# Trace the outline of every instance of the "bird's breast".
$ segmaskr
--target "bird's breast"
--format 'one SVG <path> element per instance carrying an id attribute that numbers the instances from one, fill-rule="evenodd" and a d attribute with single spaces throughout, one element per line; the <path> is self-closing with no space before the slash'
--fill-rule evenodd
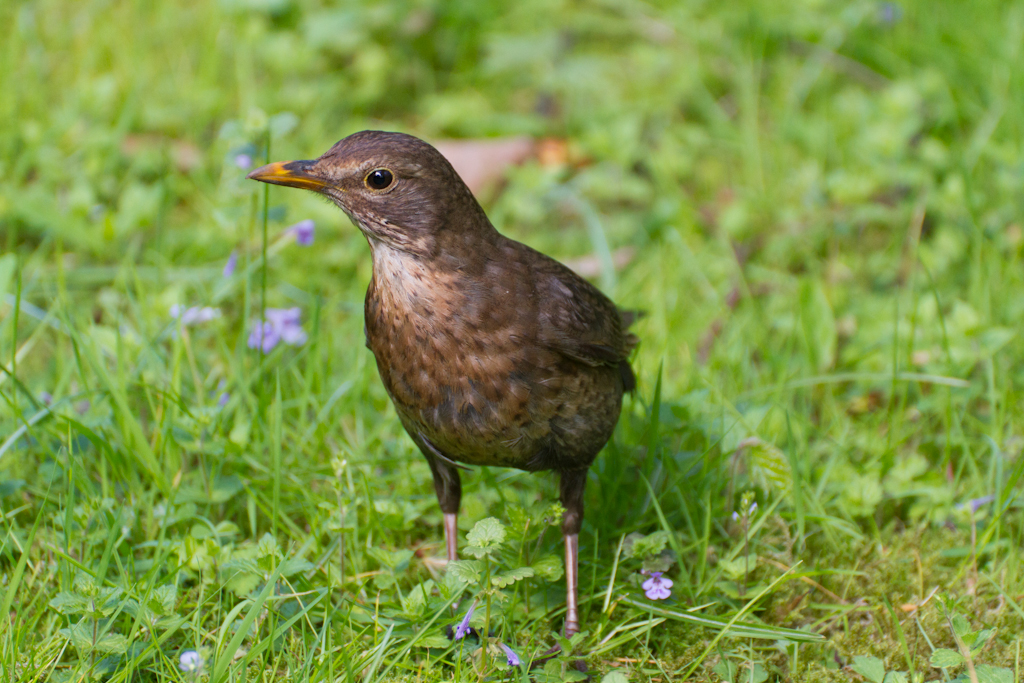
<path id="1" fill-rule="evenodd" d="M 543 341 L 541 308 L 545 303 L 527 264 L 489 259 L 473 272 L 458 268 L 436 268 L 435 264 L 390 251 L 374 250 L 374 276 L 367 294 L 365 312 L 368 344 L 375 356 L 381 378 L 407 430 L 425 437 L 448 458 L 471 464 L 507 466 L 530 470 L 586 467 L 611 435 L 620 410 L 623 387 L 617 366 L 593 367 L 567 357 Z"/>
<path id="2" fill-rule="evenodd" d="M 487 285 L 461 272 L 436 270 L 412 258 L 388 252 L 374 255 L 374 277 L 367 295 L 365 311 L 368 343 L 376 358 L 381 378 L 407 428 L 419 430 L 449 457 L 473 464 L 516 465 L 549 428 L 543 415 L 545 386 L 554 391 L 557 378 L 542 369 L 557 361 L 552 353 L 531 342 L 530 303 L 528 299 L 510 307 L 516 286 Z"/>

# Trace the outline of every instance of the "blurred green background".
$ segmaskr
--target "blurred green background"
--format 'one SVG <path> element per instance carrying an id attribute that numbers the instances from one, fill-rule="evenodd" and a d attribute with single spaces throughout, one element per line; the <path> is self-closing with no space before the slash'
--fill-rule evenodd
<path id="1" fill-rule="evenodd" d="M 476 680 L 503 667 L 473 648 L 449 646 L 440 629 L 467 606 L 440 563 L 442 537 L 428 469 L 402 430 L 362 340 L 362 298 L 371 269 L 366 242 L 335 207 L 304 193 L 265 188 L 243 179 L 250 162 L 315 157 L 348 133 L 369 128 L 409 132 L 435 143 L 458 162 L 499 230 L 574 266 L 626 308 L 640 308 L 637 394 L 627 402 L 617 434 L 591 472 L 581 556 L 585 636 L 575 646 L 595 677 L 620 680 L 1019 680 L 1022 621 L 1022 354 L 1024 214 L 1024 5 L 1018 2 L 578 2 L 227 0 L 216 2 L 8 0 L 0 5 L 0 564 L 0 667 L 10 680 L 298 680 Z M 510 527 L 542 523 L 556 491 L 552 478 L 492 469 L 465 475 L 464 531 L 491 515 Z M 494 635 L 529 657 L 545 651 L 561 624 L 562 582 L 538 571 L 507 589 Z M 260 356 L 245 343 L 263 307 L 299 307 L 309 341 Z M 823 634 L 821 643 L 741 638 L 679 619 L 689 607 L 714 616 Z M 526 527 L 495 561 L 508 569 L 559 550 L 558 535 Z M 644 608 L 641 568 L 664 565 L 675 584 L 667 616 Z M 533 673 L 537 680 L 570 680 L 575 671 L 564 657 Z M 296 245 L 288 227 L 307 218 L 317 223 L 314 247 Z M 206 322 L 179 325 L 173 306 L 217 308 Z M 182 671 L 180 653 L 200 652 L 201 672 Z M 235 274 L 222 273 L 230 254 L 240 257 Z"/>

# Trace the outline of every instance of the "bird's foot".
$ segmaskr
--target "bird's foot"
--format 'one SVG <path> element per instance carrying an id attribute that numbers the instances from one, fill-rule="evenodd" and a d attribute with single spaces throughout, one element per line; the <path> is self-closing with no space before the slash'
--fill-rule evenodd
<path id="1" fill-rule="evenodd" d="M 579 622 L 575 620 L 566 620 L 563 631 L 564 636 L 566 639 L 570 639 L 580 631 Z"/>

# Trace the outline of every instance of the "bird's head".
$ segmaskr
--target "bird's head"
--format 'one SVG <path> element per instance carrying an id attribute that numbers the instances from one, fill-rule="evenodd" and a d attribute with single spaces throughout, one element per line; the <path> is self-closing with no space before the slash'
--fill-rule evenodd
<path id="1" fill-rule="evenodd" d="M 372 245 L 379 243 L 404 251 L 427 255 L 437 251 L 442 242 L 461 241 L 477 232 L 494 231 L 472 194 L 444 156 L 428 143 L 407 134 L 377 131 L 363 131 L 346 137 L 317 159 L 272 163 L 252 171 L 247 178 L 273 184 L 312 190 L 328 198 L 345 212 L 368 237 Z"/>

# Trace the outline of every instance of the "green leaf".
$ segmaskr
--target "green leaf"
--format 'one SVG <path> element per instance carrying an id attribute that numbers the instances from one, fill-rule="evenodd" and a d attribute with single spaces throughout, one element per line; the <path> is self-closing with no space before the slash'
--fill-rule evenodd
<path id="1" fill-rule="evenodd" d="M 789 461 L 783 452 L 777 447 L 756 437 L 751 437 L 741 442 L 738 447 L 748 449 L 748 455 L 753 476 L 764 490 L 774 489 L 784 493 L 792 487 L 793 479 Z"/>
<path id="2" fill-rule="evenodd" d="M 960 637 L 963 638 L 971 633 L 971 628 L 969 623 L 965 617 L 959 614 L 954 614 L 951 618 L 951 622 L 955 634 Z"/>
<path id="3" fill-rule="evenodd" d="M 65 591 L 60 593 L 47 604 L 62 614 L 68 615 L 77 614 L 87 611 L 90 607 L 90 599 L 73 592 L 67 592 Z"/>
<path id="4" fill-rule="evenodd" d="M 747 662 L 744 666 L 738 678 L 738 683 L 764 683 L 768 678 L 768 673 L 760 662 Z"/>
<path id="5" fill-rule="evenodd" d="M 906 672 L 898 671 L 887 672 L 883 680 L 883 683 L 908 683 L 908 675 Z"/>
<path id="6" fill-rule="evenodd" d="M 628 677 L 620 671 L 613 671 L 608 672 L 601 680 L 601 683 L 629 683 Z"/>
<path id="7" fill-rule="evenodd" d="M 133 599 L 130 599 L 125 602 L 124 611 L 134 618 L 139 618 L 144 622 L 149 622 L 155 620 L 156 616 L 151 608 L 140 605 L 140 603 Z"/>
<path id="8" fill-rule="evenodd" d="M 973 634 L 969 647 L 972 654 L 973 655 L 977 654 L 991 638 L 995 634 L 995 629 L 983 629 Z"/>
<path id="9" fill-rule="evenodd" d="M 934 651 L 929 659 L 931 666 L 942 669 L 959 666 L 965 661 L 963 656 L 958 651 L 942 648 Z"/>
<path id="10" fill-rule="evenodd" d="M 244 489 L 244 483 L 241 478 L 235 475 L 219 476 L 213 479 L 211 488 L 209 502 L 215 504 L 227 502 Z"/>
<path id="11" fill-rule="evenodd" d="M 166 584 L 154 589 L 150 600 L 156 600 L 162 610 L 161 614 L 168 614 L 173 611 L 177 592 L 175 584 Z"/>
<path id="12" fill-rule="evenodd" d="M 309 570 L 313 568 L 313 564 L 302 558 L 290 558 L 282 561 L 282 568 L 281 572 L 282 576 L 289 577 Z"/>
<path id="13" fill-rule="evenodd" d="M 91 629 L 87 629 L 81 623 L 73 625 L 68 628 L 60 629 L 59 633 L 70 641 L 73 647 L 78 650 L 84 652 L 91 650 L 92 646 L 92 636 Z"/>
<path id="14" fill-rule="evenodd" d="M 670 537 L 668 532 L 661 530 L 645 536 L 643 536 L 638 533 L 631 534 L 627 537 L 623 547 L 625 553 L 627 557 L 641 559 L 656 555 L 662 552 L 668 544 Z"/>
<path id="15" fill-rule="evenodd" d="M 1013 683 L 1013 672 L 1008 668 L 985 665 L 980 665 L 976 667 L 976 672 L 978 679 L 978 683 Z"/>
<path id="16" fill-rule="evenodd" d="M 517 504 L 509 504 L 505 509 L 505 516 L 509 521 L 510 527 L 520 535 L 524 533 L 530 522 L 530 517 L 525 509 L 521 506 Z"/>
<path id="17" fill-rule="evenodd" d="M 122 654 L 127 650 L 128 642 L 127 638 L 122 635 L 114 633 L 103 633 L 94 627 L 94 623 L 90 620 L 84 620 L 65 629 L 60 629 L 59 633 L 69 640 L 76 649 L 82 652 L 90 652 L 94 650 L 101 653 L 114 654 Z"/>
<path id="18" fill-rule="evenodd" d="M 482 563 L 474 560 L 463 560 L 459 561 L 449 562 L 447 566 L 447 571 L 449 575 L 454 577 L 463 582 L 473 584 L 480 582 L 482 567 Z"/>
<path id="19" fill-rule="evenodd" d="M 125 636 L 115 633 L 106 633 L 96 641 L 95 649 L 100 652 L 110 654 L 123 654 L 127 651 L 128 645 L 128 640 Z"/>
<path id="20" fill-rule="evenodd" d="M 515 569 L 509 570 L 492 577 L 491 581 L 493 585 L 499 588 L 504 588 L 520 580 L 534 576 L 535 570 L 531 567 L 521 567 Z"/>
<path id="21" fill-rule="evenodd" d="M 740 557 L 732 560 L 720 559 L 717 566 L 732 580 L 737 580 L 752 572 L 757 568 L 758 558 L 756 554 L 752 553 L 746 557 Z"/>
<path id="22" fill-rule="evenodd" d="M 97 592 L 97 587 L 93 578 L 86 574 L 78 573 L 73 580 L 73 585 L 77 592 L 86 596 L 94 596 Z"/>
<path id="23" fill-rule="evenodd" d="M 257 557 L 261 558 L 266 557 L 276 557 L 280 555 L 277 539 L 267 531 L 260 539 L 257 544 Z"/>
<path id="24" fill-rule="evenodd" d="M 103 587 L 98 590 L 95 599 L 96 611 L 103 616 L 108 616 L 118 609 L 120 605 L 120 599 L 124 591 L 119 587 Z"/>
<path id="25" fill-rule="evenodd" d="M 259 586 L 264 581 L 260 573 L 238 573 L 225 583 L 225 587 L 239 597 L 244 597 L 248 595 Z"/>
<path id="26" fill-rule="evenodd" d="M 552 659 L 545 663 L 542 671 L 547 675 L 547 679 L 556 681 L 561 680 L 560 676 L 561 672 L 561 663 L 556 659 Z"/>
<path id="27" fill-rule="evenodd" d="M 411 620 L 415 621 L 421 618 L 425 612 L 428 599 L 434 587 L 434 581 L 428 580 L 418 585 L 401 598 L 402 610 L 405 616 Z"/>
<path id="28" fill-rule="evenodd" d="M 564 571 L 562 560 L 558 557 L 554 555 L 547 555 L 532 563 L 532 567 L 537 575 L 549 581 L 557 581 L 562 578 Z"/>
<path id="29" fill-rule="evenodd" d="M 736 680 L 737 668 L 736 664 L 727 658 L 723 658 L 713 667 L 712 671 L 716 674 L 726 683 L 732 683 Z"/>
<path id="30" fill-rule="evenodd" d="M 443 635 L 430 635 L 419 639 L 416 643 L 417 646 L 431 648 L 446 648 L 453 642 Z"/>
<path id="31" fill-rule="evenodd" d="M 506 530 L 499 520 L 493 517 L 488 517 L 476 523 L 471 531 L 467 535 L 467 540 L 471 547 L 482 549 L 498 548 L 504 541 L 506 537 Z"/>
<path id="32" fill-rule="evenodd" d="M 860 655 L 854 658 L 852 669 L 873 683 L 883 683 L 885 676 L 885 669 L 882 661 L 876 657 Z"/>
<path id="33" fill-rule="evenodd" d="M 238 573 L 245 573 L 260 574 L 260 569 L 258 564 L 255 559 L 248 558 L 237 558 L 224 563 L 221 568 L 223 572 Z"/>

